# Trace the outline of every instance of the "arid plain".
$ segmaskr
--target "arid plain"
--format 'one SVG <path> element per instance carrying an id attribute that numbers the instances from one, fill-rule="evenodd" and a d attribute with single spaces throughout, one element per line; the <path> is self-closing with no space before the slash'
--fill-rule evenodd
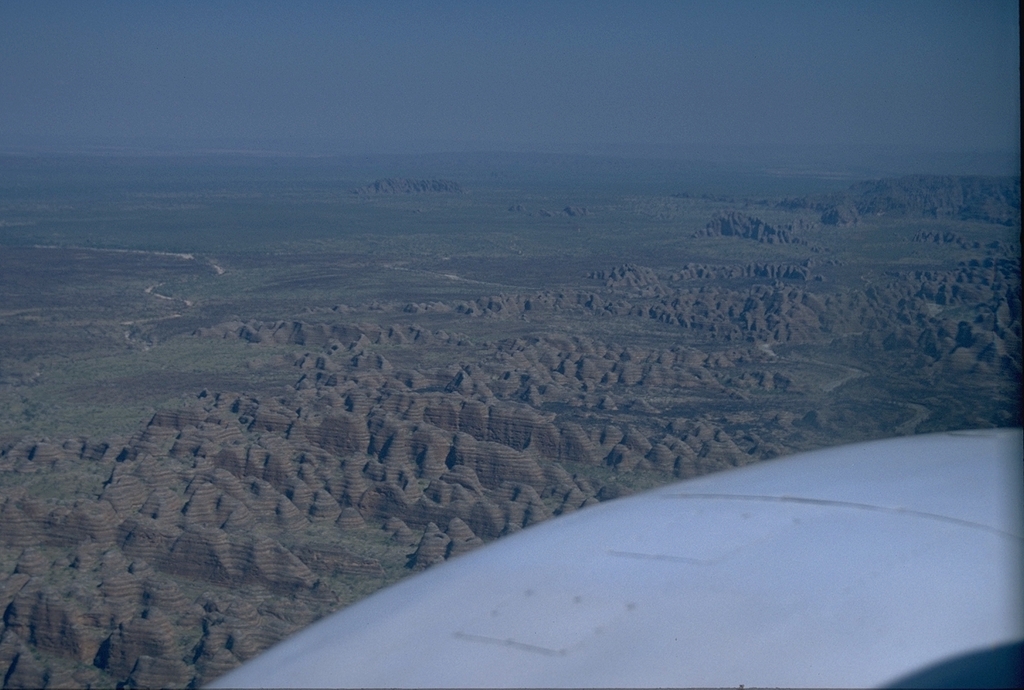
<path id="1" fill-rule="evenodd" d="M 679 163 L 570 157 L 467 157 L 347 160 L 233 157 L 91 158 L 4 157 L 0 182 L 0 667 L 4 687 L 194 687 L 219 676 L 288 634 L 391 582 L 543 520 L 660 484 L 825 446 L 915 433 L 1020 424 L 1021 347 L 1020 178 L 919 176 L 869 180 L 810 171 L 746 171 Z"/>

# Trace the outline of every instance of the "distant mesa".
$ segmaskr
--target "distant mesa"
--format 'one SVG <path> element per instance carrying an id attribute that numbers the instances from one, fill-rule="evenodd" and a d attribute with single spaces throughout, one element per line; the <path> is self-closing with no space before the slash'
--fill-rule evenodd
<path id="1" fill-rule="evenodd" d="M 759 218 L 747 215 L 736 211 L 716 214 L 703 230 L 694 233 L 693 237 L 707 237 L 730 236 L 753 240 L 768 244 L 807 244 L 804 240 L 799 239 L 792 234 L 793 226 L 789 225 L 777 227 L 768 224 Z"/>
<path id="2" fill-rule="evenodd" d="M 910 215 L 967 220 L 977 220 L 1005 225 L 1019 225 L 1021 205 L 1020 194 L 1020 178 L 936 176 L 919 175 L 859 183 L 850 189 L 856 200 L 857 209 L 862 215 L 877 214 Z"/>
<path id="3" fill-rule="evenodd" d="M 779 205 L 789 209 L 807 208 L 821 211 L 821 222 L 826 225 L 849 226 L 856 224 L 861 216 L 915 216 L 979 221 L 1009 226 L 1020 226 L 1021 220 L 1020 177 L 944 176 L 915 175 L 898 178 L 860 182 L 845 192 L 818 197 L 786 200 Z"/>
<path id="4" fill-rule="evenodd" d="M 546 209 L 538 209 L 536 215 L 540 217 L 550 218 L 560 215 L 577 218 L 587 216 L 591 213 L 588 208 L 580 206 L 570 206 L 565 207 L 560 211 L 553 211 Z M 522 204 L 514 204 L 508 207 L 508 211 L 512 213 L 524 213 L 531 216 L 535 214 L 529 212 Z"/>
<path id="5" fill-rule="evenodd" d="M 418 180 L 407 178 L 382 178 L 362 187 L 352 190 L 355 195 L 363 196 L 413 194 L 461 194 L 465 191 L 459 183 L 451 180 L 441 179 Z"/>

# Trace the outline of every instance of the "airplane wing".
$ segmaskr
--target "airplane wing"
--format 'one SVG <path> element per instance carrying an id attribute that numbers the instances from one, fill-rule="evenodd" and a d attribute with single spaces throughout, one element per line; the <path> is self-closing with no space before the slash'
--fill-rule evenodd
<path id="1" fill-rule="evenodd" d="M 670 485 L 550 520 L 407 579 L 322 620 L 212 683 L 211 687 L 615 687 L 832 686 L 1019 684 L 1024 620 L 1022 596 L 1024 473 L 1021 430 L 990 430 L 898 438 L 807 453 Z M 981 668 L 999 675 L 981 679 Z"/>

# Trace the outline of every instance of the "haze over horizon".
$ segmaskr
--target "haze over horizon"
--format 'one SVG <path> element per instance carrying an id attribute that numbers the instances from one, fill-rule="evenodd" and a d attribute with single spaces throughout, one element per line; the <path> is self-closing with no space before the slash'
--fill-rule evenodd
<path id="1" fill-rule="evenodd" d="M 689 2 L 685 3 L 527 2 L 496 5 L 448 1 L 417 3 L 245 3 L 5 2 L 0 9 L 0 150 L 68 151 L 89 148 L 165 151 L 228 149 L 284 153 L 377 154 L 499 151 L 693 157 L 732 161 L 752 157 L 768 162 L 920 160 L 926 165 L 1014 171 L 1020 164 L 1019 12 L 1015 2 Z"/>

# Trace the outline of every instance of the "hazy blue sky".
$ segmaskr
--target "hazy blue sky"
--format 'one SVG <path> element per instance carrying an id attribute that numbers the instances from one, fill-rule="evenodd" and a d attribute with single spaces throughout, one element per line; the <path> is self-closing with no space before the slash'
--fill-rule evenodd
<path id="1" fill-rule="evenodd" d="M 275 148 L 322 146 L 335 150 L 380 151 L 449 149 L 542 150 L 643 144 L 700 147 L 782 145 L 909 147 L 934 150 L 1013 150 L 1019 147 L 1018 9 L 1016 1 L 830 2 L 334 2 L 62 2 L 3 0 L 0 4 L 0 147 L 73 143 L 191 146 L 234 144 Z"/>

